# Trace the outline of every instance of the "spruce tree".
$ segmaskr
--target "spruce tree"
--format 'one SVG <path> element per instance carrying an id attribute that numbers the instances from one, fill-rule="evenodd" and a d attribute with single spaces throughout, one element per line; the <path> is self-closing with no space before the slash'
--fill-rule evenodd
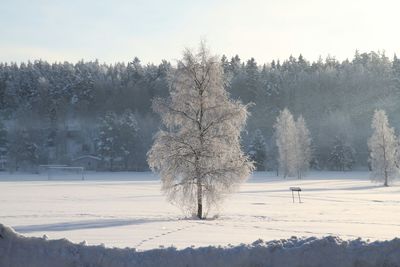
<path id="1" fill-rule="evenodd" d="M 261 130 L 257 129 L 255 132 L 250 145 L 249 148 L 248 152 L 252 161 L 254 162 L 257 171 L 263 171 L 266 169 L 265 166 L 267 156 L 266 153 L 266 145 L 267 147 L 263 134 L 262 136 Z"/>

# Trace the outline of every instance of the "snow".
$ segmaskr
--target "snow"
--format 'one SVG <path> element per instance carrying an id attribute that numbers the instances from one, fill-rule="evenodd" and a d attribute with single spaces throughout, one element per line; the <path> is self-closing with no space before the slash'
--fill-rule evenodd
<path id="1" fill-rule="evenodd" d="M 157 176 L 150 173 L 92 173 L 88 172 L 84 181 L 74 180 L 47 181 L 47 174 L 39 175 L 0 173 L 0 223 L 12 227 L 19 233 L 29 237 L 41 237 L 45 234 L 49 240 L 65 238 L 75 243 L 85 242 L 89 245 L 104 244 L 105 247 L 134 248 L 138 251 L 173 246 L 179 249 L 190 247 L 226 246 L 230 244 L 238 247 L 222 250 L 228 254 L 235 254 L 231 250 L 246 251 L 246 246 L 238 246 L 242 243 L 250 244 L 258 239 L 269 240 L 287 239 L 292 236 L 305 237 L 315 237 L 336 236 L 344 240 L 360 238 L 374 240 L 390 240 L 396 237 L 400 231 L 400 186 L 383 187 L 369 181 L 369 172 L 314 172 L 302 180 L 277 178 L 273 173 L 258 172 L 234 194 L 227 198 L 218 218 L 203 220 L 184 219 L 179 209 L 166 202 L 160 191 L 161 185 Z M 298 186 L 302 188 L 301 196 L 303 203 L 292 203 L 290 186 Z M 198 253 L 203 256 L 204 249 L 182 253 Z M 318 240 L 314 242 L 331 242 L 324 239 Z M 0 245 L 0 251 L 5 247 Z"/>
<path id="2" fill-rule="evenodd" d="M 103 246 L 88 246 L 84 243 L 74 244 L 65 239 L 55 240 L 50 241 L 45 238 L 28 238 L 18 235 L 11 229 L 0 224 L 0 266 L 27 267 L 45 267 L 94 266 L 98 267 L 153 266 L 175 267 L 186 266 L 267 266 L 274 267 L 289 266 L 293 267 L 300 266 L 348 267 L 353 266 L 400 266 L 400 238 L 387 242 L 366 243 L 359 239 L 348 242 L 335 237 L 326 237 L 322 239 L 311 238 L 299 239 L 295 237 L 285 240 L 278 240 L 266 242 L 258 240 L 248 245 L 241 244 L 237 246 L 219 247 L 210 246 L 201 248 L 187 248 L 179 251 L 172 247 L 139 252 L 133 249 L 108 249 Z"/>

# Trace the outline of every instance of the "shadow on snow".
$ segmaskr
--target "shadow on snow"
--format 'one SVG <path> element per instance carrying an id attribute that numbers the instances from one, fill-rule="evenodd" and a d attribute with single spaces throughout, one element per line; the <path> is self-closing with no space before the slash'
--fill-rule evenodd
<path id="1" fill-rule="evenodd" d="M 91 229 L 104 228 L 124 226 L 133 225 L 143 224 L 156 222 L 171 221 L 171 219 L 112 219 L 94 220 L 90 220 L 70 222 L 64 222 L 49 224 L 18 226 L 14 227 L 14 230 L 21 233 L 26 233 L 48 231 L 66 231 L 86 229 Z"/>

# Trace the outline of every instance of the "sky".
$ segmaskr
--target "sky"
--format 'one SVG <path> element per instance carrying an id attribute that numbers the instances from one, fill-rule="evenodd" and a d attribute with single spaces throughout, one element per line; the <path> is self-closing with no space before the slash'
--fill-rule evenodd
<path id="1" fill-rule="evenodd" d="M 201 39 L 205 39 L 211 50 L 215 54 L 231 57 L 237 54 L 244 60 L 254 57 L 258 63 L 266 63 L 274 59 L 287 59 L 290 55 L 297 56 L 301 54 L 310 61 L 330 55 L 342 60 L 353 57 L 355 52 L 384 51 L 390 58 L 395 53 L 400 54 L 400 1 L 394 0 L 243 0 L 206 0 L 198 1 L 176 0 L 11 0 L 0 0 L 0 62 L 20 62 L 30 60 L 43 59 L 51 62 L 60 61 L 98 60 L 105 63 L 127 62 L 137 57 L 144 63 L 160 63 L 162 59 L 176 62 L 181 56 L 184 48 L 196 48 Z"/>

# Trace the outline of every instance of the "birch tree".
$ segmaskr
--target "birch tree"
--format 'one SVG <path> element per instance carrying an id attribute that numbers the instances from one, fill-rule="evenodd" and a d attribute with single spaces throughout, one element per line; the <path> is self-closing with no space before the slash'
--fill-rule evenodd
<path id="1" fill-rule="evenodd" d="M 300 116 L 295 123 L 295 129 L 296 133 L 295 140 L 295 160 L 296 164 L 295 165 L 297 176 L 300 180 L 304 174 L 308 171 L 311 159 L 311 140 L 310 133 L 306 125 L 304 118 Z"/>
<path id="2" fill-rule="evenodd" d="M 390 127 L 386 114 L 384 110 L 375 110 L 371 126 L 374 132 L 368 142 L 368 146 L 370 151 L 370 160 L 372 172 L 372 176 L 371 177 L 373 181 L 383 182 L 384 186 L 389 186 L 389 183 L 395 178 L 398 173 L 398 170 L 396 166 L 397 150 L 397 141 L 394 133 L 394 129 Z"/>
<path id="3" fill-rule="evenodd" d="M 294 176 L 296 172 L 296 157 L 295 153 L 296 149 L 296 126 L 292 115 L 289 110 L 285 108 L 279 115 L 274 126 L 275 130 L 276 142 L 278 149 L 278 159 L 280 172 L 283 176 L 285 178 L 289 176 Z"/>
<path id="4" fill-rule="evenodd" d="M 244 127 L 248 114 L 247 108 L 238 101 L 231 100 L 225 89 L 224 73 L 218 58 L 211 55 L 202 42 L 197 53 L 187 50 L 183 53 L 183 59 L 178 61 L 177 68 L 171 72 L 169 77 L 170 87 L 170 97 L 166 99 L 156 99 L 153 103 L 153 109 L 160 114 L 164 127 L 156 134 L 154 143 L 148 154 L 148 163 L 152 170 L 160 174 L 162 183 L 162 190 L 171 202 L 182 207 L 191 214 L 203 219 L 211 207 L 218 206 L 226 195 L 234 191 L 250 174 L 253 169 L 253 164 L 243 152 L 240 143 L 240 134 Z"/>

